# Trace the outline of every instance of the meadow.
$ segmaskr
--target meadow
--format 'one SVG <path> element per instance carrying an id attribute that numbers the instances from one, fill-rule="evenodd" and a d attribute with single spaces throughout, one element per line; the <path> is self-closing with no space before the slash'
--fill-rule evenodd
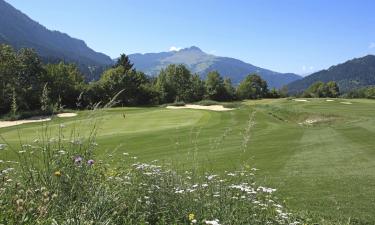
<path id="1" fill-rule="evenodd" d="M 331 101 L 324 99 L 309 99 L 305 101 L 295 101 L 291 99 L 263 99 L 243 102 L 240 107 L 231 111 L 219 112 L 205 110 L 183 109 L 174 110 L 161 107 L 121 108 L 104 109 L 97 112 L 89 111 L 79 111 L 77 117 L 69 118 L 53 118 L 51 122 L 27 124 L 0 129 L 0 134 L 10 147 L 18 148 L 23 143 L 31 143 L 40 138 L 46 124 L 50 133 L 56 135 L 64 124 L 63 134 L 67 137 L 74 131 L 74 137 L 84 137 L 89 135 L 95 125 L 97 129 L 96 141 L 99 147 L 94 153 L 96 157 L 112 166 L 122 165 L 124 156 L 137 157 L 138 161 L 147 162 L 157 160 L 162 164 L 180 171 L 193 170 L 222 174 L 240 169 L 244 164 L 257 168 L 257 182 L 277 189 L 276 195 L 294 212 L 322 220 L 356 224 L 374 224 L 375 218 L 373 209 L 375 198 L 373 191 L 375 184 L 375 139 L 371 137 L 375 136 L 375 101 L 359 99 L 335 99 Z M 14 160 L 17 156 L 7 148 L 0 151 L 1 160 Z"/>

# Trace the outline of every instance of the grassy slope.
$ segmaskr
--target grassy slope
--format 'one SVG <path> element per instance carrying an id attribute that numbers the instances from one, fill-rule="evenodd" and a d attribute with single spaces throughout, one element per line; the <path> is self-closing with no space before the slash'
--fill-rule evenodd
<path id="1" fill-rule="evenodd" d="M 55 118 L 50 125 L 53 129 L 63 122 L 66 126 L 66 130 L 75 127 L 85 135 L 95 122 L 101 124 L 98 139 L 101 151 L 97 154 L 103 159 L 108 160 L 108 155 L 112 155 L 113 161 L 122 156 L 121 152 L 127 152 L 137 156 L 142 160 L 164 160 L 177 166 L 182 169 L 195 165 L 219 172 L 235 168 L 246 162 L 260 169 L 260 178 L 264 178 L 263 182 L 279 189 L 279 193 L 294 210 L 310 210 L 329 218 L 345 220 L 349 216 L 374 223 L 373 209 L 375 198 L 372 191 L 375 185 L 375 138 L 375 121 L 374 117 L 375 101 L 365 100 L 351 100 L 353 105 L 345 105 L 338 102 L 327 102 L 323 100 L 314 100 L 310 102 L 297 102 L 285 100 L 263 100 L 247 102 L 241 109 L 227 112 L 216 112 L 197 110 L 170 110 L 159 108 L 126 108 L 112 109 L 93 115 L 88 112 L 83 112 L 76 118 Z M 38 136 L 35 128 L 41 124 L 29 124 L 16 127 L 0 129 L 1 134 L 11 143 L 17 143 L 19 132 L 23 140 L 30 141 Z M 256 124 L 252 131 L 251 141 L 245 152 L 240 148 L 243 139 L 242 135 L 247 123 L 249 116 L 256 108 Z M 310 127 L 297 125 L 311 116 L 335 118 L 332 122 Z M 6 158 L 13 157 L 7 153 Z"/>

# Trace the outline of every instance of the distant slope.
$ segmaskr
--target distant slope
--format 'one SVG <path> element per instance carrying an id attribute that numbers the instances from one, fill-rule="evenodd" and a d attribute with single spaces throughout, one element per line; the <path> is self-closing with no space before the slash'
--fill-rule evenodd
<path id="1" fill-rule="evenodd" d="M 287 86 L 290 94 L 294 94 L 301 93 L 312 84 L 315 82 L 320 81 L 326 82 L 331 81 L 335 81 L 338 83 L 341 92 L 346 92 L 356 88 L 368 86 L 375 85 L 375 55 L 368 55 L 361 58 L 356 58 L 348 61 L 344 63 L 333 66 L 326 70 L 323 70 L 312 74 L 300 80 L 292 82 Z"/>
<path id="2" fill-rule="evenodd" d="M 4 1 L 0 0 L 0 43 L 5 43 L 11 45 L 17 49 L 25 47 L 30 48 L 34 48 L 44 60 L 53 61 L 66 60 L 64 61 L 77 63 L 83 71 L 89 74 L 88 67 L 97 67 L 97 68 L 112 64 L 112 59 L 104 54 L 96 52 L 87 46 L 84 41 L 70 37 L 66 34 L 56 31 L 51 31 L 31 19 L 27 16 Z"/>
<path id="3" fill-rule="evenodd" d="M 129 55 L 130 59 L 134 64 L 137 69 L 151 75 L 155 75 L 163 68 L 164 68 L 170 64 L 185 64 L 193 73 L 197 73 L 204 77 L 211 71 L 216 70 L 224 76 L 231 78 L 233 83 L 238 83 L 250 73 L 257 73 L 265 79 L 270 87 L 274 87 L 278 88 L 291 82 L 302 78 L 296 74 L 286 73 L 279 73 L 265 69 L 249 64 L 237 59 L 226 57 L 221 57 L 205 53 L 197 47 L 193 46 L 192 47 L 183 49 L 179 51 L 139 54 L 133 54 Z"/>

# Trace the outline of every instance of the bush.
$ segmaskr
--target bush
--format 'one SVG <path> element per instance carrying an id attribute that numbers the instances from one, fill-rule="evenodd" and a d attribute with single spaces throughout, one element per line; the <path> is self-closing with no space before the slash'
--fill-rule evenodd
<path id="1" fill-rule="evenodd" d="M 185 106 L 186 105 L 185 102 L 181 101 L 177 101 L 177 102 L 167 104 L 164 106 Z"/>
<path id="2" fill-rule="evenodd" d="M 221 103 L 217 101 L 211 100 L 203 100 L 198 102 L 197 102 L 194 104 L 205 106 L 217 105 L 221 105 Z"/>
<path id="3" fill-rule="evenodd" d="M 10 113 L 6 114 L 1 117 L 2 120 L 10 121 L 26 119 L 30 118 L 37 117 L 51 116 L 53 113 L 52 111 L 48 112 L 48 111 L 35 110 L 33 111 L 23 111 L 17 112 L 17 114 L 16 115 L 12 115 L 12 113 Z"/>

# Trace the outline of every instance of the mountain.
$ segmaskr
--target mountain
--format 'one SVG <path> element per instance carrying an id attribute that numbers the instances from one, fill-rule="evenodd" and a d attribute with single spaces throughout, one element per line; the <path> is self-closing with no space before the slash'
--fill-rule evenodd
<path id="1" fill-rule="evenodd" d="M 368 55 L 361 58 L 356 58 L 348 61 L 344 63 L 333 66 L 326 70 L 323 70 L 312 74 L 300 80 L 295 81 L 291 83 L 287 86 L 290 94 L 297 94 L 302 92 L 306 89 L 312 84 L 318 81 L 328 82 L 329 81 L 334 81 L 338 83 L 340 91 L 344 93 L 357 88 L 375 85 L 375 55 Z"/>
<path id="2" fill-rule="evenodd" d="M 287 84 L 296 80 L 301 79 L 301 77 L 295 74 L 289 73 L 280 73 L 254 66 L 237 59 L 226 57 L 221 57 L 205 53 L 197 47 L 193 46 L 189 48 L 182 49 L 178 51 L 162 52 L 158 53 L 134 54 L 129 55 L 130 60 L 134 63 L 135 68 L 150 75 L 155 75 L 163 68 L 171 64 L 185 64 L 193 73 L 197 73 L 204 77 L 211 71 L 216 70 L 222 75 L 230 78 L 234 84 L 238 84 L 243 79 L 250 73 L 256 73 L 266 80 L 269 86 L 279 88 Z"/>
<path id="3" fill-rule="evenodd" d="M 113 63 L 110 57 L 104 54 L 96 52 L 87 46 L 84 41 L 71 37 L 64 33 L 49 30 L 33 20 L 3 0 L 0 0 L 0 43 L 8 44 L 17 49 L 25 47 L 35 49 L 44 61 L 55 62 L 62 60 L 75 63 L 79 66 L 81 70 L 89 76 L 93 76 L 88 68 L 96 68 L 96 76 L 102 68 Z"/>

